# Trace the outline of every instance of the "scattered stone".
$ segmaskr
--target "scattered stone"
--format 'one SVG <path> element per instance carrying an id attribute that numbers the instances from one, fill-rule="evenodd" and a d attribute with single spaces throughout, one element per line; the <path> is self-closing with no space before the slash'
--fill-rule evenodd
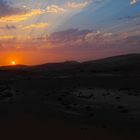
<path id="1" fill-rule="evenodd" d="M 123 109 L 122 111 L 121 109 L 121 113 L 128 113 L 128 110 L 127 109 Z"/>
<path id="2" fill-rule="evenodd" d="M 68 110 L 72 108 L 70 106 L 66 106 L 67 111 Z"/>
<path id="3" fill-rule="evenodd" d="M 64 100 L 60 97 L 56 100 L 61 101 L 62 101 Z"/>
<path id="4" fill-rule="evenodd" d="M 87 106 L 86 109 L 88 111 L 93 111 L 93 108 L 91 106 Z"/>
<path id="5" fill-rule="evenodd" d="M 107 126 L 103 124 L 102 123 L 101 128 L 107 128 Z"/>
<path id="6" fill-rule="evenodd" d="M 114 99 L 120 100 L 121 98 L 119 96 Z"/>
<path id="7" fill-rule="evenodd" d="M 123 109 L 125 107 L 121 106 L 118 106 L 118 109 Z"/>

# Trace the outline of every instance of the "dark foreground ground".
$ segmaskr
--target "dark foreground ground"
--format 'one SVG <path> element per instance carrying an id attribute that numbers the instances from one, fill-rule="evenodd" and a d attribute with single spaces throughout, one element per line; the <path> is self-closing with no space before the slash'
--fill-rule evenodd
<path id="1" fill-rule="evenodd" d="M 133 76 L 112 74 L 93 74 L 93 73 L 62 75 L 63 74 L 47 75 L 44 73 L 34 73 L 25 71 L 6 71 L 2 70 L 0 73 L 0 135 L 1 139 L 9 139 L 13 138 L 18 139 L 46 139 L 77 140 L 101 140 L 105 139 L 112 140 L 139 140 L 140 138 L 140 76 L 138 75 Z"/>

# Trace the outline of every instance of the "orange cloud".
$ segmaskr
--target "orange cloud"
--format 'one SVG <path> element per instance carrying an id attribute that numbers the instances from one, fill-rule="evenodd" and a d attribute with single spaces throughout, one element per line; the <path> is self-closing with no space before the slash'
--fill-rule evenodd
<path id="1" fill-rule="evenodd" d="M 0 22 L 17 22 L 25 20 L 30 17 L 32 16 L 39 15 L 45 13 L 45 11 L 40 9 L 34 9 L 30 11 L 26 13 L 26 12 L 21 14 L 13 15 L 5 16 L 0 18 Z"/>
<path id="2" fill-rule="evenodd" d="M 1 40 L 6 39 L 14 39 L 16 37 L 12 35 L 8 35 L 6 36 L 0 36 L 0 39 L 3 39 Z"/>
<path id="3" fill-rule="evenodd" d="M 58 5 L 51 5 L 49 6 L 45 9 L 33 9 L 31 10 L 27 9 L 24 11 L 17 13 L 19 12 L 15 12 L 15 13 L 3 16 L 0 17 L 0 22 L 18 22 L 26 20 L 30 17 L 37 15 L 39 15 L 47 13 L 61 13 L 66 11 L 70 9 L 81 9 L 87 6 L 90 2 L 89 0 L 84 2 L 79 3 L 75 2 L 69 2 L 65 5 L 62 6 L 64 7 L 62 7 Z"/>
<path id="4" fill-rule="evenodd" d="M 50 24 L 46 23 L 34 23 L 36 24 L 31 24 L 24 27 L 23 29 L 27 29 L 38 28 L 44 28 L 48 26 Z"/>

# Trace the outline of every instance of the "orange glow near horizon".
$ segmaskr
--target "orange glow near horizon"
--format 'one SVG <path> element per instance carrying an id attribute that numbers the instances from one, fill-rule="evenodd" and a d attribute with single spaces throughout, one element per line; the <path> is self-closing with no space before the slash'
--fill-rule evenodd
<path id="1" fill-rule="evenodd" d="M 26 52 L 28 51 L 10 51 L 6 52 L 6 51 L 4 52 L 0 52 L 0 66 L 12 65 L 18 65 L 16 64 L 23 65 L 34 65 L 50 62 L 54 60 L 57 60 L 56 56 L 52 54 L 42 52 L 32 51 Z M 13 61 L 15 61 L 15 64 L 14 63 Z"/>
<path id="2" fill-rule="evenodd" d="M 0 53 L 0 66 L 12 65 L 21 64 L 22 64 L 24 59 L 22 59 L 27 56 L 24 56 L 23 58 L 22 51 L 21 53 L 13 51 L 4 51 Z"/>
<path id="3" fill-rule="evenodd" d="M 10 50 L 6 51 L 1 51 L 0 54 L 0 66 L 12 65 L 12 63 L 10 62 L 15 61 L 17 66 L 17 64 L 22 65 L 34 65 L 46 63 L 51 62 L 57 62 L 66 60 L 65 57 L 65 55 L 62 55 L 55 53 L 44 51 L 19 51 Z"/>
<path id="4" fill-rule="evenodd" d="M 16 65 L 16 61 L 11 61 L 11 65 Z"/>
<path id="5" fill-rule="evenodd" d="M 16 66 L 17 65 L 35 65 L 47 63 L 56 62 L 60 62 L 68 60 L 75 60 L 79 61 L 79 58 L 83 58 L 81 57 L 84 56 L 86 57 L 87 54 L 84 52 L 83 56 L 82 54 L 81 56 L 76 53 L 75 54 L 59 52 L 58 53 L 56 52 L 49 52 L 49 50 L 44 51 L 40 50 L 36 51 L 29 51 L 23 50 L 25 51 L 20 50 L 22 51 L 11 50 L 7 50 L 5 51 L 1 51 L 0 54 L 0 66 L 4 66 L 11 65 L 13 64 L 10 62 L 15 61 Z M 93 56 L 92 52 L 90 55 L 88 52 L 88 59 L 92 58 Z"/>

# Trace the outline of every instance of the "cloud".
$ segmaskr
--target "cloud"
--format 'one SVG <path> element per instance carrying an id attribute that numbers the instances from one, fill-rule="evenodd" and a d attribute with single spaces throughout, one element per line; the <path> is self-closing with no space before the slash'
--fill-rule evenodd
<path id="1" fill-rule="evenodd" d="M 47 7 L 46 10 L 47 13 L 60 13 L 65 11 L 65 9 L 57 5 L 51 5 Z"/>
<path id="2" fill-rule="evenodd" d="M 10 39 L 15 39 L 15 36 L 11 35 L 6 35 L 4 36 L 0 36 L 1 41 L 2 40 L 4 40 L 7 39 L 5 40 Z"/>
<path id="3" fill-rule="evenodd" d="M 27 29 L 38 28 L 43 28 L 48 27 L 49 24 L 47 23 L 33 23 L 35 24 L 31 24 L 23 27 L 23 29 Z"/>
<path id="4" fill-rule="evenodd" d="M 132 5 L 136 4 L 138 1 L 139 0 L 131 0 L 130 3 Z"/>
<path id="5" fill-rule="evenodd" d="M 104 2 L 106 0 L 93 0 L 93 2 L 98 4 Z"/>
<path id="6" fill-rule="evenodd" d="M 0 3 L 0 22 L 17 22 L 25 20 L 29 18 L 30 17 L 37 15 L 44 14 L 46 11 L 42 9 L 38 8 L 39 9 L 30 9 L 24 6 L 22 8 L 14 7 L 12 4 L 12 6 L 7 2 L 3 0 L 1 0 Z"/>
<path id="7" fill-rule="evenodd" d="M 46 53 L 50 61 L 63 59 L 61 60 L 72 60 L 70 59 L 77 60 L 81 60 L 97 58 L 116 54 L 135 52 L 140 52 L 140 48 L 139 47 L 140 41 L 139 39 L 140 35 L 140 31 L 132 32 L 122 32 L 116 33 L 99 31 L 87 30 L 72 29 L 68 29 L 63 31 L 55 32 L 49 35 L 43 35 L 42 34 L 40 38 L 32 38 L 27 41 L 21 41 L 9 39 L 10 40 L 4 42 L 0 41 L 2 43 L 3 50 L 11 50 L 25 52 L 40 52 L 41 54 L 40 56 L 44 55 L 45 57 L 45 62 L 46 60 Z M 6 37 L 1 37 L 4 38 L 8 38 Z"/>
<path id="8" fill-rule="evenodd" d="M 5 29 L 10 30 L 16 30 L 18 28 L 16 26 L 12 25 L 5 25 L 4 27 L 0 27 L 0 29 L 5 30 Z"/>
<path id="9" fill-rule="evenodd" d="M 13 30 L 17 29 L 17 27 L 13 25 L 7 25 L 4 27 L 8 30 Z"/>
<path id="10" fill-rule="evenodd" d="M 51 46 L 56 47 L 61 46 L 66 47 L 66 48 L 71 46 L 72 47 L 76 47 L 76 49 L 79 45 L 80 49 L 82 47 L 106 47 L 110 46 L 112 47 L 117 46 L 120 48 L 122 45 L 127 46 L 131 46 L 135 45 L 139 46 L 139 40 L 140 32 L 124 32 L 120 33 L 104 32 L 100 31 L 84 30 L 72 29 L 67 30 L 58 32 L 55 32 L 51 34 L 45 38 L 43 36 L 42 40 L 46 39 L 46 42 L 51 44 Z M 134 41 L 131 41 L 132 40 Z"/>
<path id="11" fill-rule="evenodd" d="M 25 20 L 30 17 L 32 16 L 39 15 L 45 13 L 45 11 L 40 9 L 32 9 L 32 10 L 27 12 L 14 14 L 1 17 L 0 20 L 0 22 L 17 22 Z"/>
<path id="12" fill-rule="evenodd" d="M 0 3 L 0 22 L 18 22 L 26 20 L 31 17 L 34 16 L 43 14 L 52 13 L 56 14 L 58 13 L 62 13 L 68 10 L 75 9 L 82 9 L 87 6 L 90 2 L 89 0 L 84 2 L 67 2 L 69 3 L 62 5 L 64 6 L 55 5 L 51 5 L 49 6 L 45 9 L 39 9 L 41 8 L 35 9 L 30 9 L 24 6 L 25 7 L 20 8 L 11 6 L 11 5 L 3 0 L 1 0 Z"/>
<path id="13" fill-rule="evenodd" d="M 114 39 L 113 33 L 109 32 L 103 32 L 99 31 L 93 32 L 94 31 L 87 33 L 85 36 L 85 41 L 91 44 L 94 42 L 95 43 L 101 44 L 102 43 L 108 42 L 108 43 L 113 41 Z"/>
<path id="14" fill-rule="evenodd" d="M 85 35 L 86 34 L 90 32 L 90 30 L 85 30 L 71 29 L 67 29 L 69 30 L 59 31 L 61 32 L 56 32 L 52 33 L 49 37 L 49 41 L 50 40 L 54 42 L 66 42 L 64 41 L 68 42 L 67 41 L 75 40 L 81 38 L 83 38 Z"/>
<path id="15" fill-rule="evenodd" d="M 34 15 L 32 14 L 38 12 L 36 11 L 30 11 L 29 9 L 25 8 L 21 7 L 23 8 L 20 8 L 12 6 L 7 2 L 3 0 L 1 0 L 0 3 L 0 22 L 5 22 L 9 21 L 14 22 L 20 21 L 25 19 L 31 15 Z"/>
<path id="16" fill-rule="evenodd" d="M 45 12 L 48 13 L 62 13 L 68 11 L 66 10 L 78 9 L 82 9 L 87 6 L 90 2 L 91 1 L 86 1 L 84 2 L 69 2 L 63 5 L 64 6 L 55 5 L 51 5 L 46 8 Z"/>
<path id="17" fill-rule="evenodd" d="M 53 41 L 63 41 L 61 42 L 68 41 L 72 41 L 81 39 L 82 40 L 86 42 L 92 42 L 100 40 L 102 41 L 104 40 L 111 39 L 113 37 L 113 33 L 109 32 L 94 31 L 90 30 L 82 30 L 74 29 L 71 29 L 67 30 L 59 32 L 55 32 L 50 35 L 49 39 Z"/>
<path id="18" fill-rule="evenodd" d="M 116 33 L 99 31 L 87 30 L 70 29 L 62 31 L 56 32 L 55 32 L 49 35 L 40 37 L 33 40 L 29 40 L 31 41 L 28 45 L 33 47 L 36 48 L 36 51 L 41 51 L 46 53 L 50 55 L 50 57 L 54 59 L 54 56 L 51 55 L 54 54 L 58 56 L 57 60 L 61 58 L 66 60 L 75 59 L 79 60 L 80 59 L 84 59 L 82 60 L 98 57 L 102 57 L 106 55 L 107 56 L 115 54 L 120 53 L 134 52 L 139 50 L 140 51 L 139 47 L 140 41 L 139 42 L 140 32 L 135 32 L 137 33 L 128 32 Z"/>
<path id="19" fill-rule="evenodd" d="M 17 14 L 22 14 L 28 11 L 27 10 L 27 9 L 22 8 L 18 8 L 10 6 L 6 1 L 2 0 L 0 0 L 0 19 L 2 17 L 9 16 Z"/>
<path id="20" fill-rule="evenodd" d="M 120 17 L 116 19 L 118 20 L 132 20 L 140 18 L 140 14 L 138 12 L 138 14 L 130 16 Z"/>
<path id="21" fill-rule="evenodd" d="M 79 3 L 73 2 L 68 2 L 67 4 L 67 8 L 74 9 L 81 9 L 87 6 L 90 2 L 91 1 L 86 1 L 84 2 Z"/>
<path id="22" fill-rule="evenodd" d="M 68 48 L 70 47 L 82 49 L 81 48 L 99 48 L 113 47 L 118 46 L 116 47 L 120 48 L 123 46 L 127 46 L 131 47 L 134 46 L 139 46 L 140 41 L 139 40 L 140 35 L 140 31 L 130 32 L 126 32 L 116 33 L 99 31 L 87 30 L 72 29 L 68 29 L 63 31 L 55 32 L 49 35 L 43 35 L 39 37 L 33 38 L 28 39 L 29 43 L 29 47 L 32 43 L 33 44 L 39 49 L 46 48 L 57 48 L 59 47 L 61 51 L 61 48 Z M 47 24 L 49 23 L 36 23 L 38 24 L 33 24 L 23 27 L 23 29 L 42 28 L 49 26 Z M 1 39 L 4 40 L 8 39 L 12 40 L 16 42 L 18 40 L 13 40 L 16 38 L 13 36 L 0 36 Z"/>

